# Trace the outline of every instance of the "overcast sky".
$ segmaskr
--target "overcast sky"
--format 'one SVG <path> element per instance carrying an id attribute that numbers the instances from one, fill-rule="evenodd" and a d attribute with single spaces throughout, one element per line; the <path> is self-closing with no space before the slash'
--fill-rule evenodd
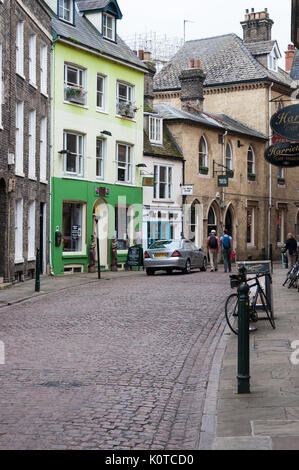
<path id="1" fill-rule="evenodd" d="M 291 0 L 117 0 L 124 18 L 119 22 L 118 31 L 119 35 L 124 38 L 138 34 L 154 32 L 172 37 L 184 38 L 184 20 L 190 20 L 195 22 L 186 24 L 186 40 L 196 39 L 215 36 L 230 33 L 234 33 L 243 38 L 243 33 L 240 21 L 244 20 L 245 10 L 253 8 L 257 11 L 262 11 L 267 7 L 274 24 L 272 30 L 272 38 L 277 40 L 283 57 L 288 45 L 291 41 Z M 280 61 L 280 66 L 284 66 L 284 62 Z"/>

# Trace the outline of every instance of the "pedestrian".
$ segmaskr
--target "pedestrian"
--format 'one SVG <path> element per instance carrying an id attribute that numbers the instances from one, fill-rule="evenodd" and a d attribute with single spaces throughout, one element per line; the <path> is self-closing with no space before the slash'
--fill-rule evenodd
<path id="1" fill-rule="evenodd" d="M 297 242 L 295 236 L 291 233 L 288 233 L 286 243 L 285 241 L 285 246 L 287 253 L 288 261 L 288 265 L 290 269 L 296 262 L 297 244 Z"/>
<path id="2" fill-rule="evenodd" d="M 219 239 L 216 235 L 216 231 L 212 229 L 211 233 L 207 239 L 207 247 L 209 255 L 211 267 L 211 272 L 219 270 L 218 269 L 218 255 L 219 243 L 220 245 Z"/>
<path id="3" fill-rule="evenodd" d="M 222 250 L 223 257 L 224 261 L 224 271 L 226 274 L 228 269 L 230 273 L 231 271 L 231 262 L 232 242 L 232 237 L 228 235 L 228 233 L 227 229 L 224 229 L 223 234 L 220 239 Z"/>

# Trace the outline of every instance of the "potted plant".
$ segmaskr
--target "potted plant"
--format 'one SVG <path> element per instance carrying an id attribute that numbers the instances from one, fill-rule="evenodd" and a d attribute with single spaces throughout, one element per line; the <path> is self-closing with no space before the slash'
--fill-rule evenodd
<path id="1" fill-rule="evenodd" d="M 285 183 L 285 178 L 281 177 L 279 177 L 278 176 L 277 181 L 279 185 L 284 185 Z"/>
<path id="2" fill-rule="evenodd" d="M 208 174 L 209 170 L 209 168 L 205 166 L 200 166 L 199 169 L 199 173 L 204 174 Z"/>
<path id="3" fill-rule="evenodd" d="M 226 174 L 229 178 L 233 178 L 234 176 L 234 170 L 230 170 L 228 169 L 226 170 Z"/>
<path id="4" fill-rule="evenodd" d="M 256 179 L 256 175 L 253 173 L 248 173 L 248 180 L 251 181 L 255 181 Z"/>
<path id="5" fill-rule="evenodd" d="M 70 101 L 77 102 L 81 104 L 85 104 L 85 100 L 86 90 L 85 92 L 82 88 L 74 86 L 67 86 L 65 90 L 65 96 L 68 101 Z"/>

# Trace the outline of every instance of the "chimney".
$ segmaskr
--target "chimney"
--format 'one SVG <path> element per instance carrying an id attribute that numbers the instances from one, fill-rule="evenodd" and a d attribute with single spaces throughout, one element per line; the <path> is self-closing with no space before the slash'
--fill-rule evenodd
<path id="1" fill-rule="evenodd" d="M 144 57 L 143 61 L 146 66 L 148 70 L 148 72 L 144 77 L 144 100 L 145 104 L 149 106 L 151 109 L 153 106 L 154 98 L 153 87 L 154 77 L 156 72 L 156 68 L 155 64 L 151 59 L 151 53 L 147 51 L 144 51 L 143 57 Z"/>
<path id="2" fill-rule="evenodd" d="M 290 72 L 291 71 L 295 53 L 295 47 L 292 43 L 288 45 L 288 49 L 285 53 L 285 68 L 286 72 Z"/>
<path id="3" fill-rule="evenodd" d="M 182 71 L 179 77 L 181 84 L 181 106 L 182 110 L 196 114 L 197 113 L 203 110 L 203 103 L 204 99 L 203 94 L 203 86 L 206 76 L 202 69 L 200 69 L 200 59 L 191 59 L 189 64 L 190 68 Z"/>
<path id="4" fill-rule="evenodd" d="M 241 23 L 243 30 L 243 40 L 248 43 L 253 42 L 267 41 L 271 40 L 271 33 L 274 22 L 270 19 L 269 14 L 267 8 L 263 9 L 265 11 L 255 12 L 253 7 L 249 13 L 249 9 L 246 9 L 245 18 Z"/>
<path id="5" fill-rule="evenodd" d="M 144 51 L 142 50 L 138 50 L 138 57 L 140 60 L 144 60 Z"/>

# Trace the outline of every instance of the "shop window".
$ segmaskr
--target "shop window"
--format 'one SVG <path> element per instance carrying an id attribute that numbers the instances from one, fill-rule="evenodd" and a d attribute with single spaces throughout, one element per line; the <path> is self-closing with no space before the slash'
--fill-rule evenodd
<path id="1" fill-rule="evenodd" d="M 85 232 L 84 228 L 85 222 L 86 204 L 74 202 L 64 202 L 63 205 L 63 251 L 67 253 L 77 252 L 79 253 L 83 252 L 84 248 Z"/>
<path id="2" fill-rule="evenodd" d="M 128 207 L 124 206 L 115 206 L 115 236 L 117 240 L 118 248 L 120 250 L 126 250 L 129 246 L 130 219 Z"/>

